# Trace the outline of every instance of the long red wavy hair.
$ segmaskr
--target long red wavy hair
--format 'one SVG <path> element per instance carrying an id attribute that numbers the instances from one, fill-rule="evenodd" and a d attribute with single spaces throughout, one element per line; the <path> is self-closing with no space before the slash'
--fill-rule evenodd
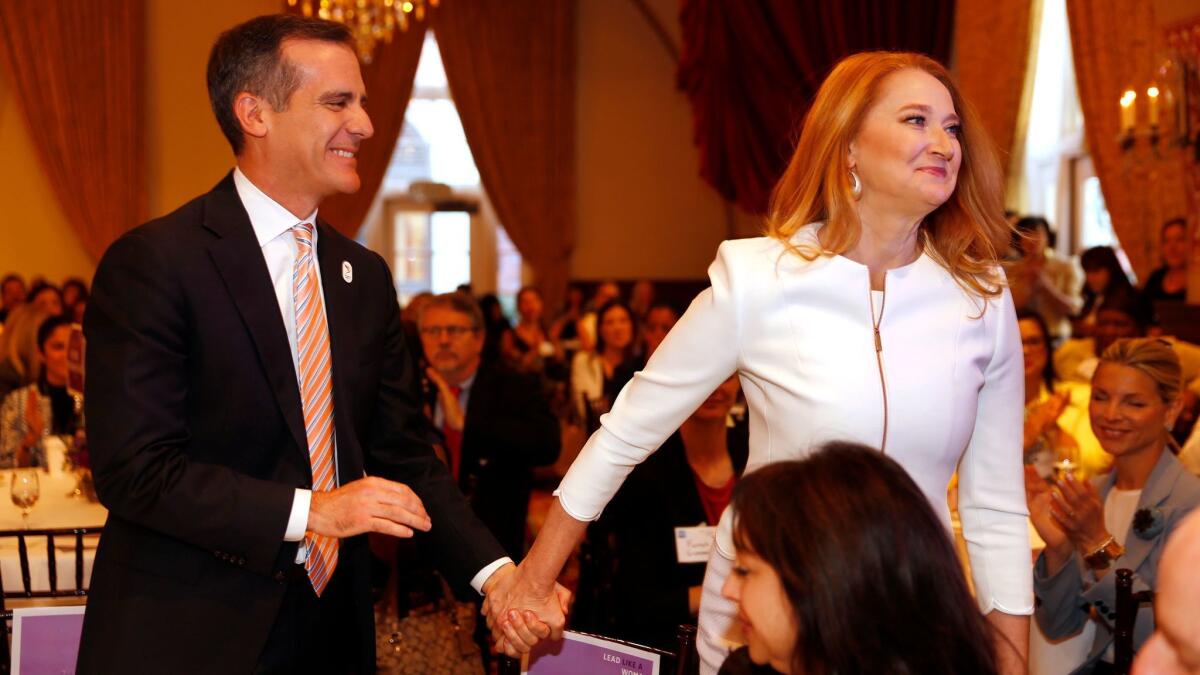
<path id="1" fill-rule="evenodd" d="M 1013 230 L 1003 217 L 1002 176 L 994 147 L 970 104 L 965 100 L 945 67 L 931 58 L 915 53 L 878 51 L 854 54 L 838 63 L 820 87 L 803 123 L 802 131 L 788 166 L 773 192 L 767 219 L 768 235 L 781 240 L 793 252 L 808 260 L 844 253 L 856 244 L 861 234 L 847 163 L 850 146 L 879 95 L 882 83 L 890 74 L 914 68 L 932 75 L 947 88 L 963 125 L 959 138 L 963 157 L 955 189 L 948 201 L 927 216 L 920 227 L 920 239 L 926 253 L 944 267 L 965 290 L 984 298 L 999 296 L 1004 284 L 998 269 L 1000 257 L 1007 247 Z M 816 221 L 824 222 L 821 249 L 791 243 L 791 238 L 799 228 Z"/>

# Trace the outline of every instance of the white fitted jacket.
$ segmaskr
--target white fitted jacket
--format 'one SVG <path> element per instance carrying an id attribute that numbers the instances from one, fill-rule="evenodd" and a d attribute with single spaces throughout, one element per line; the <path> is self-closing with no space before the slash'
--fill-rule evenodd
<path id="1" fill-rule="evenodd" d="M 700 293 L 643 370 L 626 386 L 555 492 L 567 513 L 579 520 L 595 520 L 631 470 L 659 447 L 723 380 L 736 370 L 751 411 L 749 470 L 774 461 L 801 457 L 828 440 L 851 440 L 879 448 L 883 434 L 883 392 L 876 358 L 868 268 L 839 255 L 805 262 L 770 237 L 723 242 L 709 270 L 711 287 Z M 981 611 L 1032 614 L 1032 583 L 1022 462 L 1023 360 L 1010 293 L 987 302 L 966 293 L 945 269 L 924 253 L 915 263 L 887 272 L 885 302 L 880 329 L 889 414 L 886 453 L 905 467 L 948 527 L 947 484 L 959 467 L 959 510 Z M 730 517 L 726 512 L 718 536 L 718 551 L 731 558 Z M 815 243 L 819 223 L 801 228 L 792 241 Z"/>

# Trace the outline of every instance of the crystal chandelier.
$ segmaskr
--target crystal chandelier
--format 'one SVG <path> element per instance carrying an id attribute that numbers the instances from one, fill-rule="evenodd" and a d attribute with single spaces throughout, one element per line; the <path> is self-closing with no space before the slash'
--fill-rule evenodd
<path id="1" fill-rule="evenodd" d="M 287 0 L 290 7 L 300 6 L 302 14 L 307 17 L 315 16 L 347 25 L 354 35 L 360 60 L 366 64 L 371 63 L 375 46 L 379 40 L 389 44 L 397 27 L 402 31 L 406 31 L 412 21 L 424 21 L 428 10 L 439 6 L 439 0 Z"/>

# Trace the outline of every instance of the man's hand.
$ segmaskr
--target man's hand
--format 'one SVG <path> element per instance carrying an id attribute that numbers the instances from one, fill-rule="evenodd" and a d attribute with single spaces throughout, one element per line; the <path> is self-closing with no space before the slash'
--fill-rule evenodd
<path id="1" fill-rule="evenodd" d="M 431 530 L 431 522 L 420 499 L 408 486 L 376 477 L 367 477 L 346 484 L 330 492 L 313 491 L 309 511 L 306 529 L 318 535 L 343 538 L 369 532 L 375 532 L 403 538 L 413 537 L 414 530 L 427 531 Z"/>
<path id="2" fill-rule="evenodd" d="M 556 582 L 548 588 L 539 588 L 524 576 L 521 567 L 506 565 L 492 575 L 484 585 L 485 600 L 482 610 L 493 633 L 497 650 L 511 657 L 517 657 L 530 651 L 541 639 L 561 640 L 572 593 Z"/>
<path id="3" fill-rule="evenodd" d="M 426 377 L 437 387 L 439 400 L 442 406 L 445 424 L 452 429 L 459 431 L 463 430 L 465 423 L 465 415 L 457 395 L 453 391 L 443 375 L 433 367 L 426 367 Z"/>

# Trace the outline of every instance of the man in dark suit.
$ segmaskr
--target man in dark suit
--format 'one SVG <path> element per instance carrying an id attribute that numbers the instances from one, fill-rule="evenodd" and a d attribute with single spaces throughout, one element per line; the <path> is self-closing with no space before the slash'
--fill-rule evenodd
<path id="1" fill-rule="evenodd" d="M 322 198 L 359 189 L 355 154 L 373 130 L 363 106 L 365 93 L 349 31 L 339 24 L 291 16 L 267 16 L 249 21 L 220 36 L 209 59 L 208 86 L 214 112 L 237 157 L 237 168 L 209 193 L 125 235 L 111 246 L 99 265 L 86 318 L 89 440 L 97 491 L 110 514 L 95 561 L 79 659 L 79 672 L 374 672 L 374 641 L 365 532 L 402 537 L 425 531 L 449 579 L 485 592 L 514 572 L 499 545 L 473 514 L 444 467 L 418 433 L 424 427 L 390 273 L 383 259 L 339 234 L 316 216 Z"/>
<path id="2" fill-rule="evenodd" d="M 532 482 L 532 467 L 548 465 L 557 460 L 561 444 L 560 428 L 536 378 L 518 373 L 496 363 L 483 363 L 481 357 L 484 341 L 484 318 L 478 304 L 467 294 L 453 293 L 436 296 L 421 308 L 418 324 L 424 352 L 430 365 L 426 370 L 436 396 L 431 409 L 434 426 L 443 430 L 446 453 L 451 470 L 481 520 L 487 525 L 510 555 L 520 556 L 524 553 L 525 527 Z"/>

